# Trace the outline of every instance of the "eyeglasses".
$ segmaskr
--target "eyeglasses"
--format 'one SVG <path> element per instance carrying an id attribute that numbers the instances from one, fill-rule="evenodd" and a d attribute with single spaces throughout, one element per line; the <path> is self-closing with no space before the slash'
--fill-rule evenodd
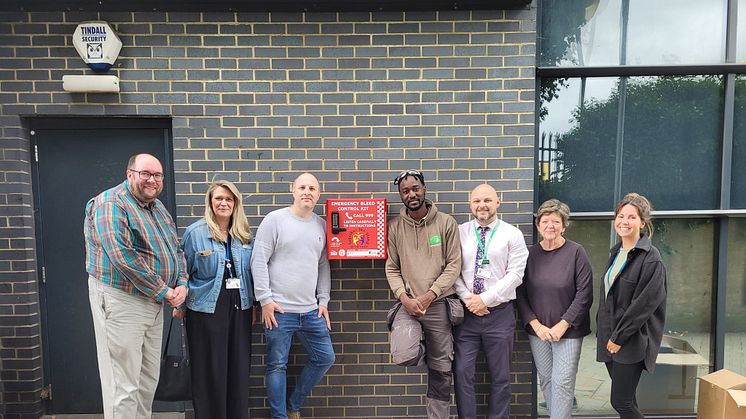
<path id="1" fill-rule="evenodd" d="M 144 180 L 148 180 L 152 178 L 157 182 L 161 182 L 164 178 L 164 174 L 162 173 L 152 173 L 148 171 L 139 171 L 131 169 L 127 169 L 130 171 L 138 174 L 140 179 Z"/>
<path id="2" fill-rule="evenodd" d="M 402 172 L 394 179 L 393 183 L 394 185 L 398 185 L 403 179 L 409 176 L 413 176 L 418 179 L 424 184 L 424 177 L 421 171 L 415 170 L 409 169 L 411 170 L 406 170 Z"/>

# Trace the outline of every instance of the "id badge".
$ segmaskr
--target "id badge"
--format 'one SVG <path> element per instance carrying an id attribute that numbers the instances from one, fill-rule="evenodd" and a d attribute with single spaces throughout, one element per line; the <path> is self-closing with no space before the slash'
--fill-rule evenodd
<path id="1" fill-rule="evenodd" d="M 476 274 L 476 277 L 484 281 L 488 280 L 491 276 L 489 270 L 484 267 L 480 266 Z"/>
<path id="2" fill-rule="evenodd" d="M 231 277 L 226 279 L 226 289 L 239 289 L 240 287 L 240 282 L 239 278 L 233 277 Z"/>

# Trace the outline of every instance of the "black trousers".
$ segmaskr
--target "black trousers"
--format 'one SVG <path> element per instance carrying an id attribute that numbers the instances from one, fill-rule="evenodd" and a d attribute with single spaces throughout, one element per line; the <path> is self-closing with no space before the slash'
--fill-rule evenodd
<path id="1" fill-rule="evenodd" d="M 485 316 L 477 316 L 465 309 L 464 323 L 454 328 L 455 352 L 454 368 L 456 401 L 459 419 L 477 419 L 477 400 L 475 388 L 476 362 L 480 348 L 484 348 L 490 379 L 489 395 L 486 400 L 488 404 L 487 419 L 507 419 L 510 415 L 511 390 L 510 379 L 511 358 L 513 350 L 516 319 L 512 302 L 501 308 L 495 309 Z"/>
<path id="2" fill-rule="evenodd" d="M 638 407 L 636 399 L 636 391 L 644 365 L 642 361 L 635 364 L 623 364 L 612 361 L 605 363 L 608 372 L 612 382 L 611 387 L 611 402 L 612 406 L 619 414 L 621 419 L 637 419 L 644 418 Z"/>
<path id="3" fill-rule="evenodd" d="M 213 314 L 203 313 L 189 310 L 187 314 L 187 333 L 190 355 L 193 392 L 193 404 L 196 419 L 248 419 L 248 406 L 251 346 L 251 310 L 241 310 L 240 294 L 238 290 L 226 290 L 224 282 Z"/>

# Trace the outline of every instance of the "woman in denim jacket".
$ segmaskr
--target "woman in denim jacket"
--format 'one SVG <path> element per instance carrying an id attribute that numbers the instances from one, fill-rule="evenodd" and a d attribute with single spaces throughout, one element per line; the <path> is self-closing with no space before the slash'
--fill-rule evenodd
<path id="1" fill-rule="evenodd" d="M 191 374 L 193 390 L 193 404 L 196 418 L 225 419 L 248 419 L 248 396 L 251 350 L 251 337 L 253 302 L 253 287 L 250 270 L 251 244 L 251 235 L 247 219 L 243 211 L 241 195 L 233 183 L 226 181 L 216 181 L 210 185 L 206 194 L 204 218 L 189 226 L 185 232 L 181 244 L 186 259 L 189 276 L 189 293 L 186 303 L 187 333 L 191 362 Z"/>

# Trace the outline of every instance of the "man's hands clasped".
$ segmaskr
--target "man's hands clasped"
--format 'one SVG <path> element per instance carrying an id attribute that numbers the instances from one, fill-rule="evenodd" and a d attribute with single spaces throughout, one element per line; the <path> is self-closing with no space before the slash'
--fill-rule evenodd
<path id="1" fill-rule="evenodd" d="M 409 297 L 405 292 L 400 295 L 400 301 L 408 314 L 415 317 L 420 317 L 424 315 L 431 304 L 435 300 L 436 296 L 434 292 L 430 291 L 421 296 L 413 298 Z"/>
<path id="2" fill-rule="evenodd" d="M 184 303 L 188 293 L 188 289 L 185 285 L 180 285 L 173 288 L 168 288 L 168 289 L 164 298 L 169 305 L 175 308 L 177 308 Z"/>

